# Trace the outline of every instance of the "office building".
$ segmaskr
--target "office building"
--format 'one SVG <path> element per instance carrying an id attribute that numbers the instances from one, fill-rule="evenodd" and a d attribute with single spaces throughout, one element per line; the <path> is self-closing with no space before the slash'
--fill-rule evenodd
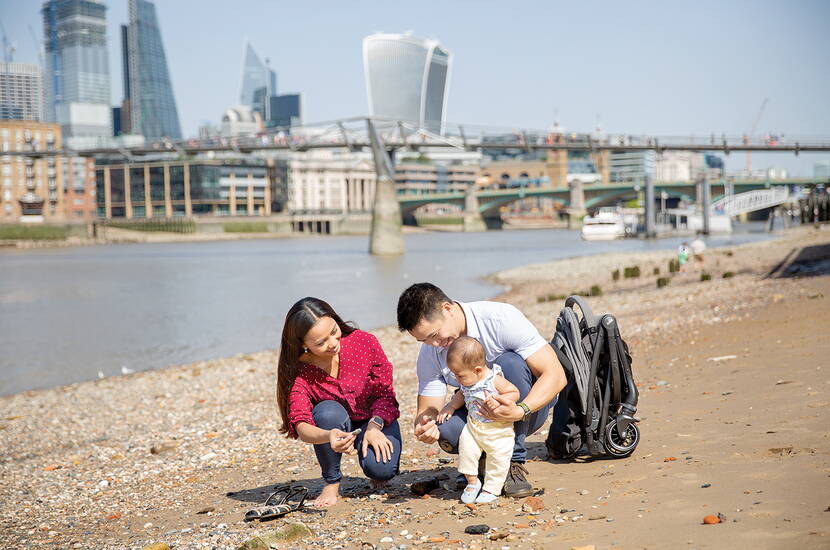
<path id="1" fill-rule="evenodd" d="M 284 95 L 272 96 L 269 98 L 270 108 L 270 116 L 267 125 L 271 127 L 284 127 L 297 126 L 302 124 L 302 98 L 301 94 L 282 94 Z"/>
<path id="2" fill-rule="evenodd" d="M 277 94 L 277 77 L 275 72 L 268 67 L 267 62 L 262 62 L 250 43 L 246 41 L 240 96 L 240 104 L 247 106 L 260 113 L 263 120 L 268 120 L 270 116 L 269 109 L 270 109 L 269 98 Z"/>
<path id="3" fill-rule="evenodd" d="M 703 153 L 688 151 L 665 151 L 656 157 L 655 166 L 655 181 L 660 182 L 691 182 L 695 180 L 706 171 L 706 166 Z"/>
<path id="4" fill-rule="evenodd" d="M 125 92 L 130 118 L 129 133 L 142 135 L 149 140 L 166 137 L 178 140 L 182 137 L 159 24 L 154 4 L 147 0 L 129 0 L 129 25 L 127 29 Z"/>
<path id="5" fill-rule="evenodd" d="M 0 154 L 0 201 L 2 205 L 0 212 L 0 219 L 6 223 L 22 221 L 35 222 L 54 219 L 62 219 L 64 215 L 63 202 L 62 159 L 54 156 L 32 157 L 5 155 Z M 60 125 L 56 124 L 22 120 L 0 120 L 0 152 L 34 152 L 61 149 Z"/>
<path id="6" fill-rule="evenodd" d="M 370 115 L 397 119 L 417 123 L 419 127 L 440 133 L 445 119 L 452 55 L 435 40 L 418 39 L 408 34 L 391 34 L 379 33 L 363 38 L 363 61 Z"/>
<path id="7" fill-rule="evenodd" d="M 813 169 L 813 174 L 814 178 L 819 179 L 825 179 L 830 180 L 830 160 L 822 160 L 820 161 L 814 162 Z"/>
<path id="8" fill-rule="evenodd" d="M 252 110 L 250 106 L 241 105 L 227 109 L 222 118 L 220 135 L 224 137 L 249 136 L 254 135 L 262 130 L 263 124 L 259 112 Z"/>
<path id="9" fill-rule="evenodd" d="M 44 3 L 41 11 L 44 24 L 45 49 L 44 88 L 45 93 L 44 114 L 45 121 L 59 123 L 63 140 L 71 147 L 81 146 L 85 143 L 112 136 L 110 93 L 110 79 L 106 33 L 106 6 L 101 0 L 50 0 Z"/>
<path id="10" fill-rule="evenodd" d="M 6 63 L 0 62 L 0 120 L 19 120 L 42 121 L 43 117 L 42 107 L 43 103 L 43 94 L 41 70 L 37 65 L 21 63 Z"/>
<path id="11" fill-rule="evenodd" d="M 634 183 L 644 184 L 646 174 L 654 178 L 656 163 L 656 153 L 653 151 L 611 151 L 608 156 L 608 164 L 610 175 L 610 181 L 614 183 Z"/>
<path id="12" fill-rule="evenodd" d="M 130 163 L 119 160 L 109 163 L 102 159 L 95 168 L 96 178 L 97 216 L 108 219 L 161 218 L 227 216 L 267 216 L 284 208 L 287 193 L 285 180 L 280 176 L 285 174 L 284 161 L 268 159 L 166 160 L 156 159 Z"/>

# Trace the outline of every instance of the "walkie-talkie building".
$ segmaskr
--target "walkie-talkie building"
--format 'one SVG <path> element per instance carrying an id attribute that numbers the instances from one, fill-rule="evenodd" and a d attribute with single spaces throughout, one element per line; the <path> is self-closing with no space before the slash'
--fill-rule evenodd
<path id="1" fill-rule="evenodd" d="M 129 104 L 131 127 L 133 133 L 143 135 L 150 140 L 162 137 L 181 138 L 179 120 L 154 4 L 146 0 L 129 0 L 129 24 L 127 32 L 127 54 L 129 86 L 125 91 Z"/>
<path id="2" fill-rule="evenodd" d="M 445 120 L 451 61 L 451 53 L 434 40 L 420 39 L 407 34 L 393 34 L 379 33 L 363 38 L 363 60 L 370 115 L 386 117 L 415 122 L 420 126 L 434 132 L 440 132 Z"/>

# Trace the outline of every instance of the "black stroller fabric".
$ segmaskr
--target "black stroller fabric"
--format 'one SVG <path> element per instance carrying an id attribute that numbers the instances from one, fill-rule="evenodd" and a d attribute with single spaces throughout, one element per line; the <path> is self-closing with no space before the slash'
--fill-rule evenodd
<path id="1" fill-rule="evenodd" d="M 556 330 L 551 343 L 566 373 L 568 383 L 559 395 L 546 443 L 549 453 L 556 458 L 572 458 L 580 455 L 622 457 L 630 456 L 639 442 L 640 434 L 635 417 L 638 394 L 631 370 L 631 358 L 627 344 L 621 338 L 615 317 L 611 313 L 596 317 L 586 301 L 581 296 L 570 296 L 567 300 L 557 319 Z M 582 318 L 576 313 L 575 305 L 581 310 Z"/>

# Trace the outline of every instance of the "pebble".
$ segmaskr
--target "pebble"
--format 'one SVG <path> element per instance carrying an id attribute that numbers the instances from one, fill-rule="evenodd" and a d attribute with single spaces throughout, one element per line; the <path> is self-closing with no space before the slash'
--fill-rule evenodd
<path id="1" fill-rule="evenodd" d="M 380 539 L 381 544 L 382 543 L 391 543 L 395 540 L 391 537 L 387 536 Z"/>
<path id="2" fill-rule="evenodd" d="M 590 494 L 589 493 L 589 491 L 584 489 L 577 492 L 579 493 L 577 494 L 584 495 L 582 496 Z"/>
<path id="3" fill-rule="evenodd" d="M 483 534 L 487 533 L 490 529 L 489 525 L 483 524 L 478 524 L 474 525 L 470 525 L 465 528 L 465 533 L 470 534 Z"/>

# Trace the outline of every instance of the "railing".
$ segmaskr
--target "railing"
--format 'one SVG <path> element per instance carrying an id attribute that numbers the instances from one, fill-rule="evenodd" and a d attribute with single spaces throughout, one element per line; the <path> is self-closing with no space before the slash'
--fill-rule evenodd
<path id="1" fill-rule="evenodd" d="M 787 187 L 774 187 L 770 189 L 756 190 L 724 197 L 712 203 L 712 207 L 713 211 L 720 212 L 730 216 L 734 216 L 740 214 L 777 206 L 786 202 L 792 198 Z"/>

